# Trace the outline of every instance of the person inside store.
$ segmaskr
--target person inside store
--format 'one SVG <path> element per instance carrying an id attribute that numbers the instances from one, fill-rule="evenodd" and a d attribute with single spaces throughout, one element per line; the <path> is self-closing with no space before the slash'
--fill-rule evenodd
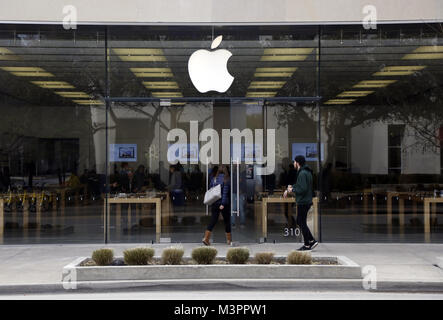
<path id="1" fill-rule="evenodd" d="M 3 192 L 7 192 L 10 187 L 11 182 L 9 172 L 9 168 L 7 167 L 0 168 L 0 191 Z"/>
<path id="2" fill-rule="evenodd" d="M 100 187 L 100 177 L 97 173 L 95 169 L 94 169 L 90 171 L 89 170 L 87 183 L 88 187 L 88 191 L 89 189 L 93 198 L 99 198 L 101 194 Z"/>
<path id="3" fill-rule="evenodd" d="M 297 179 L 295 185 L 289 185 L 284 194 L 285 199 L 288 195 L 288 193 L 295 192 L 297 212 L 296 224 L 300 227 L 303 237 L 304 245 L 298 250 L 303 251 L 313 250 L 318 245 L 318 241 L 315 240 L 307 224 L 307 215 L 312 205 L 313 191 L 313 177 L 312 170 L 306 163 L 305 156 L 299 155 L 294 158 L 294 167 L 297 171 Z"/>
<path id="4" fill-rule="evenodd" d="M 66 182 L 67 187 L 68 187 L 73 190 L 76 190 L 80 188 L 81 184 L 79 177 L 77 176 L 75 172 L 72 172 L 70 176 Z"/>
<path id="5" fill-rule="evenodd" d="M 193 171 L 191 172 L 190 179 L 190 186 L 191 190 L 196 191 L 194 192 L 199 192 L 203 191 L 203 183 L 204 181 L 203 172 L 201 172 L 200 168 L 198 165 L 194 165 L 193 167 Z"/>
<path id="6" fill-rule="evenodd" d="M 3 175 L 2 179 L 3 185 L 5 189 L 5 190 L 9 190 L 11 187 L 11 179 L 9 169 L 9 167 L 4 167 L 3 170 Z"/>
<path id="7" fill-rule="evenodd" d="M 88 188 L 88 179 L 89 173 L 88 169 L 84 169 L 83 173 L 81 174 L 79 178 L 81 186 L 83 190 L 83 194 L 85 195 L 89 195 L 90 191 Z"/>
<path id="8" fill-rule="evenodd" d="M 288 226 L 288 227 L 295 228 L 296 226 L 296 222 L 294 216 L 289 212 L 293 212 L 294 203 L 285 203 L 284 206 L 284 213 Z M 293 163 L 289 163 L 288 165 L 288 169 L 285 181 L 285 186 L 292 185 L 296 184 L 297 175 L 297 171 L 294 167 Z"/>
<path id="9" fill-rule="evenodd" d="M 119 173 L 119 180 L 118 184 L 120 188 L 120 192 L 123 193 L 130 193 L 131 191 L 131 171 L 127 162 L 123 162 L 121 165 L 121 169 Z"/>
<path id="10" fill-rule="evenodd" d="M 110 177 L 110 182 L 109 191 L 111 194 L 115 194 L 119 192 L 120 190 L 119 185 L 120 177 L 119 172 L 115 166 L 114 171 L 114 175 L 113 173 Z"/>
<path id="11" fill-rule="evenodd" d="M 220 165 L 216 173 L 211 178 L 209 186 L 209 189 L 221 184 L 221 199 L 218 200 L 211 205 L 211 220 L 206 229 L 204 236 L 202 240 L 203 244 L 209 246 L 211 233 L 217 222 L 221 213 L 223 217 L 225 227 L 226 237 L 226 241 L 229 246 L 232 242 L 231 229 L 231 214 L 230 205 L 231 201 L 230 196 L 230 176 L 228 168 L 226 165 Z"/>
<path id="12" fill-rule="evenodd" d="M 184 204 L 184 196 L 183 185 L 182 172 L 180 171 L 182 167 L 182 166 L 178 164 L 176 165 L 171 165 L 170 168 L 170 173 L 169 184 L 167 188 L 170 193 L 171 201 L 172 199 L 172 204 L 175 206 L 183 206 Z"/>
<path id="13" fill-rule="evenodd" d="M 0 192 L 2 192 L 6 191 L 7 188 L 6 187 L 4 181 L 3 173 L 1 167 L 0 170 Z"/>
<path id="14" fill-rule="evenodd" d="M 132 188 L 133 192 L 138 193 L 144 192 L 146 188 L 146 179 L 145 166 L 143 165 L 139 165 L 133 177 L 132 182 Z"/>

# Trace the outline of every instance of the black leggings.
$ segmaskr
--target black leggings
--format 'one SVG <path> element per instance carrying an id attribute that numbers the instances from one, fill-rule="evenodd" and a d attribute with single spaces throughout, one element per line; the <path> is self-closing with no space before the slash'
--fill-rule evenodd
<path id="1" fill-rule="evenodd" d="M 310 241 L 314 240 L 314 239 L 311 233 L 307 224 L 307 215 L 309 210 L 312 204 L 308 204 L 304 205 L 300 204 L 298 205 L 297 206 L 297 224 L 301 229 L 302 234 L 303 236 L 304 244 L 308 246 Z"/>
<path id="2" fill-rule="evenodd" d="M 225 232 L 227 233 L 231 233 L 231 215 L 229 206 L 224 206 L 223 210 L 220 210 L 219 207 L 221 205 L 212 205 L 211 208 L 211 220 L 207 228 L 208 231 L 212 231 L 217 222 L 219 218 L 219 214 L 221 213 L 222 214 L 225 226 Z"/>

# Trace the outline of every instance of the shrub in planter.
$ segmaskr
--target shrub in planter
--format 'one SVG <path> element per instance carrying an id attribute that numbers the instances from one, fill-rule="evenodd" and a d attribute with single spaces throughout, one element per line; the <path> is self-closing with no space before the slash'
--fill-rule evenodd
<path id="1" fill-rule="evenodd" d="M 193 250 L 191 255 L 193 260 L 194 260 L 199 264 L 212 264 L 217 254 L 217 250 L 215 248 L 211 247 L 200 247 L 193 249 Z"/>
<path id="2" fill-rule="evenodd" d="M 249 258 L 249 250 L 246 248 L 233 248 L 228 250 L 226 257 L 227 261 L 231 264 L 245 264 Z"/>
<path id="3" fill-rule="evenodd" d="M 254 259 L 257 264 L 269 264 L 272 262 L 274 255 L 274 253 L 270 252 L 262 252 L 260 253 L 256 253 Z"/>
<path id="4" fill-rule="evenodd" d="M 97 264 L 95 265 L 104 266 L 109 265 L 113 262 L 114 254 L 112 249 L 99 249 L 92 252 L 92 260 Z"/>
<path id="5" fill-rule="evenodd" d="M 163 249 L 162 256 L 162 264 L 171 265 L 177 265 L 181 264 L 183 255 L 184 255 L 184 250 L 181 248 L 172 247 L 164 250 Z"/>
<path id="6" fill-rule="evenodd" d="M 124 262 L 128 265 L 146 265 L 150 263 L 154 255 L 155 251 L 153 248 L 133 248 L 135 249 L 130 249 L 126 250 L 123 252 L 124 256 Z"/>
<path id="7" fill-rule="evenodd" d="M 287 256 L 286 261 L 286 263 L 289 264 L 312 264 L 312 259 L 311 254 L 306 252 L 293 251 Z"/>

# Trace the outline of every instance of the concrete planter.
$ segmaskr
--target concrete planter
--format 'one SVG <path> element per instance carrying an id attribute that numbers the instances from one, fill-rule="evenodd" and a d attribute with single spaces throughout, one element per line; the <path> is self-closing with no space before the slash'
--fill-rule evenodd
<path id="1" fill-rule="evenodd" d="M 327 264 L 298 265 L 276 264 L 265 265 L 253 264 L 238 265 L 226 264 L 202 265 L 158 265 L 136 266 L 81 266 L 79 265 L 88 258 L 79 258 L 63 268 L 63 275 L 69 274 L 74 277 L 76 281 L 121 281 L 154 280 L 219 279 L 362 279 L 361 267 L 351 260 L 344 256 L 330 257 L 317 257 L 313 256 L 313 262 L 326 261 L 332 261 L 338 263 L 329 265 Z M 284 261 L 284 257 L 276 257 L 279 261 Z"/>

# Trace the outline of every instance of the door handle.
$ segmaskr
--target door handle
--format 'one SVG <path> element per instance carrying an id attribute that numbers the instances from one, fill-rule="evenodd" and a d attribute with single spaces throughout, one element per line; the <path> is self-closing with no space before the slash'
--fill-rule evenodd
<path id="1" fill-rule="evenodd" d="M 232 166 L 232 157 L 230 160 L 231 171 L 230 180 L 231 197 L 230 198 L 231 215 L 232 216 L 235 211 L 233 209 L 232 203 L 233 205 L 232 198 L 233 193 L 232 190 L 233 183 Z"/>
<path id="2" fill-rule="evenodd" d="M 239 184 L 239 166 L 240 162 L 238 158 L 237 161 L 237 200 L 236 198 L 237 202 L 237 217 L 239 217 L 240 208 L 239 205 L 240 201 L 239 200 L 240 195 Z"/>
<path id="3" fill-rule="evenodd" d="M 206 181 L 206 190 L 208 190 L 208 184 L 209 176 L 208 165 L 208 161 L 206 164 L 206 176 L 207 174 Z M 209 215 L 208 210 L 208 205 L 206 205 L 206 216 L 208 216 Z"/>

